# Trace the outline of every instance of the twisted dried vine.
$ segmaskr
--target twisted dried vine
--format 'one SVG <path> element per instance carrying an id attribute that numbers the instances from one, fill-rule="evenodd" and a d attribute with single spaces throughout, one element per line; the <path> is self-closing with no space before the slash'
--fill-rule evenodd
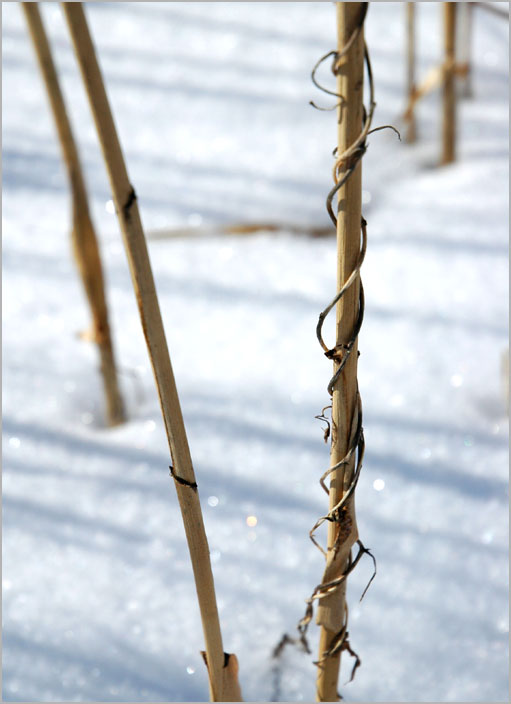
<path id="1" fill-rule="evenodd" d="M 327 386 L 328 394 L 332 400 L 334 389 L 346 364 L 355 347 L 364 317 L 364 293 L 360 275 L 360 270 L 365 257 L 367 242 L 367 221 L 361 216 L 359 253 L 352 270 L 331 301 L 319 315 L 316 331 L 317 337 L 326 357 L 337 363 L 335 371 Z M 312 541 L 326 558 L 329 554 L 315 537 L 315 533 L 325 522 L 336 523 L 338 528 L 334 544 L 328 549 L 334 557 L 348 538 L 356 533 L 355 518 L 349 509 L 361 472 L 365 446 L 362 419 L 362 405 L 357 383 L 355 409 L 351 420 L 348 450 L 343 458 L 324 472 L 319 481 L 324 491 L 329 495 L 326 479 L 338 472 L 345 473 L 349 466 L 353 466 L 351 478 L 340 500 L 323 516 L 317 520 L 309 534 Z M 334 198 L 352 175 L 367 149 L 366 139 L 370 134 L 383 129 L 393 129 L 401 141 L 399 131 L 390 124 L 371 128 L 375 108 L 373 75 L 368 49 L 364 43 L 364 59 L 368 80 L 369 105 L 363 108 L 361 131 L 352 144 L 340 155 L 334 148 L 333 186 L 326 198 L 326 209 L 337 231 L 337 219 L 333 206 Z M 324 578 L 306 601 L 305 615 L 297 624 L 298 638 L 293 638 L 285 633 L 273 651 L 273 658 L 277 661 L 287 644 L 294 644 L 311 655 L 307 635 L 308 627 L 313 617 L 314 603 L 338 591 L 366 553 L 373 561 L 374 571 L 360 598 L 362 600 L 376 575 L 376 561 L 370 550 L 357 538 L 351 546 L 358 545 L 358 552 L 354 557 L 350 547 L 344 567 L 335 579 Z M 358 313 L 348 342 L 330 348 L 323 338 L 323 326 L 329 314 L 356 281 L 359 285 Z M 311 105 L 320 110 L 333 110 L 339 107 L 339 122 L 347 102 L 342 95 L 321 85 L 315 76 L 319 68 L 326 60 L 332 58 L 331 71 L 337 76 L 341 61 L 362 31 L 369 3 L 363 3 L 357 25 L 341 51 L 331 51 L 321 57 L 312 70 L 311 78 L 315 86 L 324 93 L 337 98 L 337 103 L 330 107 L 320 107 L 311 100 Z M 348 638 L 348 610 L 345 604 L 342 626 L 331 641 L 329 647 L 314 664 L 321 667 L 326 659 L 346 650 L 355 660 L 351 674 L 351 681 L 362 661 L 350 646 Z M 326 423 L 324 438 L 327 443 L 334 421 L 324 413 L 333 406 L 331 401 L 316 418 Z M 272 670 L 276 684 L 274 701 L 278 700 L 280 671 L 277 662 Z"/>
<path id="2" fill-rule="evenodd" d="M 320 313 L 316 329 L 317 338 L 327 358 L 336 362 L 336 369 L 327 387 L 330 398 L 355 346 L 364 317 L 364 294 L 360 276 L 360 270 L 364 260 L 367 242 L 367 223 L 362 216 L 359 254 L 353 269 L 327 307 Z M 340 461 L 327 469 L 320 479 L 320 483 L 325 492 L 329 494 L 325 480 L 338 472 L 344 473 L 349 466 L 354 465 L 351 479 L 341 498 L 326 514 L 317 520 L 310 532 L 310 539 L 326 558 L 327 552 L 316 539 L 315 534 L 321 525 L 328 521 L 336 523 L 338 527 L 334 543 L 330 548 L 335 556 L 344 542 L 355 533 L 354 516 L 349 510 L 349 503 L 352 499 L 361 473 L 365 445 L 362 421 L 362 405 L 357 385 L 356 404 L 349 432 L 348 451 Z M 366 138 L 372 132 L 371 127 L 375 107 L 373 75 L 367 46 L 364 45 L 364 60 L 368 78 L 369 100 L 368 108 L 364 107 L 361 131 L 352 144 L 341 155 L 334 149 L 333 186 L 327 196 L 326 209 L 337 230 L 337 220 L 333 206 L 334 198 L 352 175 L 367 149 Z M 323 327 L 326 319 L 345 294 L 357 281 L 359 285 L 358 310 L 355 323 L 348 342 L 329 347 L 323 338 Z M 339 576 L 333 580 L 323 577 L 323 581 L 317 585 L 308 599 L 305 614 L 298 624 L 301 644 L 309 651 L 306 635 L 313 613 L 314 603 L 338 590 L 366 553 L 374 559 L 370 551 L 357 538 L 358 552 L 354 558 L 351 551 Z M 345 102 L 343 96 L 322 86 L 315 77 L 321 63 L 332 57 L 332 72 L 337 75 L 341 60 L 347 53 L 362 30 L 367 12 L 368 3 L 364 3 L 357 26 L 341 51 L 331 51 L 319 60 L 312 72 L 312 80 L 317 88 L 338 99 L 339 117 L 341 121 Z M 349 644 L 347 627 L 348 621 L 348 611 L 346 606 L 341 629 L 331 642 L 329 647 L 315 664 L 320 665 L 328 658 L 346 650 L 355 658 L 351 680 L 360 664 L 360 660 Z M 324 434 L 327 440 L 331 424 L 325 414 L 326 406 L 318 417 L 329 424 Z M 376 573 L 376 569 L 361 597 L 362 599 Z"/>

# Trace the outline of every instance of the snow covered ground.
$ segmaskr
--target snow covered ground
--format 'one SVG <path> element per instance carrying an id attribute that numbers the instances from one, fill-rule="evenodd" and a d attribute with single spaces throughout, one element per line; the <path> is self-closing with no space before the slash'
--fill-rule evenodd
<path id="1" fill-rule="evenodd" d="M 364 406 L 367 453 L 356 499 L 360 536 L 378 559 L 378 575 L 362 604 L 357 601 L 372 571 L 369 558 L 349 579 L 350 641 L 363 660 L 354 682 L 345 687 L 352 663 L 344 657 L 341 687 L 346 701 L 507 702 L 508 611 L 507 418 L 500 368 L 508 332 L 508 27 L 499 17 L 475 10 L 474 97 L 460 105 L 459 161 L 439 170 L 439 95 L 430 95 L 418 108 L 420 141 L 412 147 L 399 143 L 391 130 L 372 134 L 364 161 L 364 212 L 369 224 L 368 252 L 363 269 L 367 312 L 360 338 L 359 379 Z M 3 697 L 5 701 L 206 701 L 207 677 L 199 653 L 203 643 L 190 566 L 174 488 L 168 474 L 169 455 L 128 271 L 94 129 L 57 3 L 42 6 L 79 141 L 104 257 L 115 342 L 130 419 L 124 427 L 106 431 L 95 349 L 76 335 L 88 326 L 88 313 L 70 253 L 68 190 L 51 119 L 18 3 L 3 3 Z M 326 505 L 318 480 L 329 463 L 317 414 L 326 403 L 330 367 L 314 337 L 317 316 L 335 292 L 335 239 L 299 237 L 284 229 L 277 234 L 150 241 L 150 252 L 205 515 L 226 650 L 237 653 L 245 700 L 313 700 L 315 672 L 309 656 L 288 648 L 276 673 L 270 652 L 285 631 L 292 633 L 308 595 L 321 578 L 323 560 L 307 533 Z M 316 60 L 336 45 L 333 3 L 161 3 L 87 3 L 87 11 L 146 229 L 242 221 L 277 222 L 315 227 L 329 224 L 323 201 L 328 191 L 336 129 L 334 113 L 313 111 L 307 101 L 330 102 L 313 88 L 308 75 Z M 376 83 L 376 124 L 397 123 L 404 103 L 404 4 L 373 3 L 366 24 Z M 440 3 L 418 4 L 420 75 L 440 58 Z"/>

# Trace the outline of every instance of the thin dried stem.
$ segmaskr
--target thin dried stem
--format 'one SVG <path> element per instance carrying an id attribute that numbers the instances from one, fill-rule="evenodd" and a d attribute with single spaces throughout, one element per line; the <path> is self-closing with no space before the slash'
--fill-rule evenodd
<path id="1" fill-rule="evenodd" d="M 90 215 L 87 193 L 78 151 L 65 105 L 50 47 L 39 10 L 38 3 L 25 1 L 22 6 L 43 78 L 55 122 L 71 188 L 72 204 L 72 245 L 75 258 L 91 311 L 92 319 L 92 338 L 97 344 L 100 355 L 102 376 L 106 400 L 107 421 L 112 427 L 125 421 L 124 407 L 120 391 L 110 330 L 100 254 L 97 238 Z"/>
<path id="2" fill-rule="evenodd" d="M 416 90 L 415 79 L 415 62 L 416 6 L 416 2 L 406 2 L 406 44 L 407 66 L 407 93 L 409 102 L 412 100 Z M 417 137 L 416 126 L 416 119 L 412 107 L 409 116 L 406 134 L 406 140 L 409 144 L 415 142 Z"/>
<path id="3" fill-rule="evenodd" d="M 346 578 L 352 568 L 351 549 L 358 539 L 354 505 L 354 491 L 360 472 L 363 454 L 363 437 L 361 421 L 361 407 L 357 381 L 358 334 L 363 318 L 363 291 L 360 280 L 360 270 L 366 247 L 365 225 L 361 213 L 361 159 L 366 150 L 365 140 L 370 129 L 374 105 L 372 74 L 364 43 L 363 26 L 368 3 L 345 3 L 337 2 L 338 49 L 334 65 L 337 78 L 337 95 L 341 97 L 342 106 L 339 110 L 338 144 L 333 172 L 335 185 L 327 199 L 330 214 L 337 227 L 338 260 L 337 295 L 321 315 L 318 325 L 318 338 L 325 349 L 321 331 L 324 319 L 332 307 L 336 307 L 336 345 L 325 354 L 334 361 L 334 374 L 328 388 L 332 398 L 332 424 L 331 467 L 323 477 L 329 476 L 329 513 L 317 522 L 312 532 L 324 521 L 328 522 L 326 567 L 322 582 L 316 589 L 311 599 L 318 599 L 317 622 L 321 626 L 317 678 L 317 701 L 336 701 L 342 650 L 351 651 L 347 632 Z M 363 75 L 365 58 L 367 62 L 370 86 L 370 102 L 368 112 L 363 107 Z M 332 209 L 332 202 L 337 195 L 337 216 Z M 363 237 L 361 245 L 361 222 Z"/>
<path id="4" fill-rule="evenodd" d="M 442 134 L 442 151 L 441 164 L 445 165 L 455 161 L 456 155 L 456 102 L 455 79 L 456 44 L 456 19 L 458 2 L 443 2 L 444 26 L 444 45 L 445 55 L 443 79 L 443 111 Z"/>
<path id="5" fill-rule="evenodd" d="M 240 698 L 239 688 L 232 686 L 234 679 L 237 686 L 237 661 L 235 657 L 224 654 L 209 552 L 197 487 L 176 386 L 172 369 L 146 243 L 134 189 L 130 182 L 107 96 L 81 2 L 62 3 L 96 125 L 110 180 L 115 204 L 127 254 L 143 329 L 155 378 L 172 459 L 171 470 L 181 509 L 194 575 L 202 621 L 206 650 L 205 657 L 209 675 L 211 701 L 233 701 L 232 697 Z"/>

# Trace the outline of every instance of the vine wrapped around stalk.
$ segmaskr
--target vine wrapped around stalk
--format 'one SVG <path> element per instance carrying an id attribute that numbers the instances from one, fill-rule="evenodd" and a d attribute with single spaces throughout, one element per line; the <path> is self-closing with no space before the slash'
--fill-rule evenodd
<path id="1" fill-rule="evenodd" d="M 311 540 L 326 558 L 326 566 L 321 583 L 316 586 L 308 600 L 305 614 L 298 625 L 301 643 L 308 649 L 306 633 L 313 616 L 314 601 L 318 603 L 318 622 L 333 633 L 327 648 L 321 652 L 317 664 L 321 670 L 329 659 L 346 650 L 355 658 L 352 679 L 361 661 L 348 643 L 348 610 L 342 594 L 348 576 L 366 553 L 375 559 L 358 537 L 354 505 L 354 494 L 361 472 L 365 446 L 362 422 L 362 405 L 357 383 L 355 378 L 355 399 L 347 430 L 347 450 L 343 457 L 327 469 L 319 480 L 327 495 L 331 493 L 325 482 L 327 478 L 336 479 L 338 486 L 342 487 L 341 497 L 333 502 L 328 512 L 317 520 L 310 532 Z M 354 350 L 358 353 L 356 346 L 364 315 L 364 294 L 360 276 L 360 270 L 365 256 L 367 241 L 367 223 L 361 216 L 359 248 L 353 267 L 326 308 L 320 313 L 316 330 L 317 337 L 326 357 L 334 362 L 334 373 L 327 386 L 329 396 L 333 400 L 334 391 L 339 385 L 343 371 Z M 367 148 L 366 138 L 372 132 L 371 125 L 375 107 L 373 78 L 368 50 L 364 43 L 364 61 L 368 75 L 369 105 L 362 109 L 362 124 L 358 136 L 344 151 L 334 150 L 333 185 L 326 199 L 327 212 L 337 230 L 338 221 L 333 206 L 334 199 L 355 171 Z M 323 326 L 329 314 L 353 286 L 358 302 L 352 330 L 345 333 L 343 342 L 338 342 L 330 348 L 323 338 Z M 368 3 L 361 3 L 358 21 L 348 40 L 341 50 L 329 52 L 319 60 L 312 72 L 312 80 L 321 91 L 338 98 L 339 120 L 349 106 L 341 93 L 324 88 L 317 80 L 316 73 L 321 64 L 332 57 L 332 72 L 337 76 L 340 70 L 341 62 L 362 32 L 367 10 Z M 325 550 L 320 544 L 315 534 L 319 527 L 327 522 L 335 525 L 335 538 Z M 325 441 L 330 433 L 330 422 L 324 414 L 333 404 L 329 404 L 318 418 L 328 423 Z M 356 556 L 352 557 L 352 549 L 356 544 L 359 548 Z M 333 603 L 332 609 L 324 609 L 327 602 Z M 332 416 L 332 430 L 336 432 L 335 420 Z"/>

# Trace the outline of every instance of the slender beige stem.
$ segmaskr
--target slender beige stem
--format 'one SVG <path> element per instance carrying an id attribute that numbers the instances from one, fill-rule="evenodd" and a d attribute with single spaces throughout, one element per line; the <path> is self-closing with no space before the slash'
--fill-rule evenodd
<path id="1" fill-rule="evenodd" d="M 444 26 L 444 40 L 445 56 L 443 90 L 443 112 L 442 135 L 442 152 L 441 163 L 445 165 L 454 161 L 456 157 L 456 106 L 455 73 L 456 50 L 455 46 L 456 26 L 456 12 L 458 2 L 443 2 Z"/>
<path id="2" fill-rule="evenodd" d="M 472 37 L 472 26 L 474 2 L 460 2 L 458 9 L 459 18 L 457 23 L 456 52 L 457 56 L 456 60 L 459 90 L 459 95 L 465 98 L 472 97 L 472 70 L 471 59 Z"/>
<path id="3" fill-rule="evenodd" d="M 125 420 L 124 408 L 119 387 L 109 323 L 103 275 L 97 237 L 91 220 L 85 183 L 77 149 L 59 83 L 49 44 L 37 3 L 25 1 L 22 5 L 44 81 L 55 122 L 71 187 L 72 203 L 72 242 L 75 258 L 82 280 L 91 311 L 93 322 L 93 336 L 99 349 L 103 382 L 105 391 L 108 425 L 114 425 L 121 423 Z"/>
<path id="4" fill-rule="evenodd" d="M 416 88 L 415 81 L 415 18 L 416 2 L 406 2 L 406 27 L 407 57 L 407 87 L 408 103 L 412 106 L 408 120 L 406 136 L 407 142 L 412 143 L 416 141 L 416 120 L 413 105 L 414 96 Z"/>
<path id="5" fill-rule="evenodd" d="M 156 382 L 173 464 L 173 473 L 191 558 L 202 621 L 212 701 L 227 701 L 228 694 L 225 679 L 237 672 L 236 661 L 232 659 L 232 667 L 224 666 L 224 654 L 208 545 L 189 447 L 167 345 L 146 243 L 134 190 L 129 180 L 125 163 L 82 5 L 78 2 L 62 3 L 98 133 L 110 179 L 115 204 L 126 249 L 143 329 Z"/>
<path id="6" fill-rule="evenodd" d="M 357 139 L 361 131 L 363 122 L 363 90 L 364 40 L 363 29 L 341 61 L 337 82 L 337 91 L 344 99 L 338 131 L 338 154 L 343 154 Z M 338 256 L 337 286 L 339 290 L 356 267 L 360 251 L 361 205 L 361 161 L 338 194 L 337 252 Z M 357 342 L 333 390 L 332 409 L 332 439 L 330 460 L 332 467 L 346 456 L 350 445 L 353 419 L 357 410 Z M 319 602 L 317 622 L 321 625 L 319 655 L 321 660 L 346 621 L 346 579 L 338 590 Z M 358 316 L 360 287 L 358 278 L 336 305 L 336 345 L 348 344 Z M 337 687 L 340 665 L 340 653 L 326 658 L 318 668 L 317 701 L 337 701 Z M 337 2 L 338 52 L 342 49 L 351 37 L 360 17 L 363 3 Z M 332 474 L 329 497 L 330 510 L 340 501 L 351 482 L 354 466 L 354 458 L 345 468 Z M 327 548 L 330 552 L 335 542 L 339 526 L 337 522 L 328 522 Z M 340 576 L 345 568 L 345 564 L 334 565 Z M 335 362 L 334 372 L 339 366 Z"/>

